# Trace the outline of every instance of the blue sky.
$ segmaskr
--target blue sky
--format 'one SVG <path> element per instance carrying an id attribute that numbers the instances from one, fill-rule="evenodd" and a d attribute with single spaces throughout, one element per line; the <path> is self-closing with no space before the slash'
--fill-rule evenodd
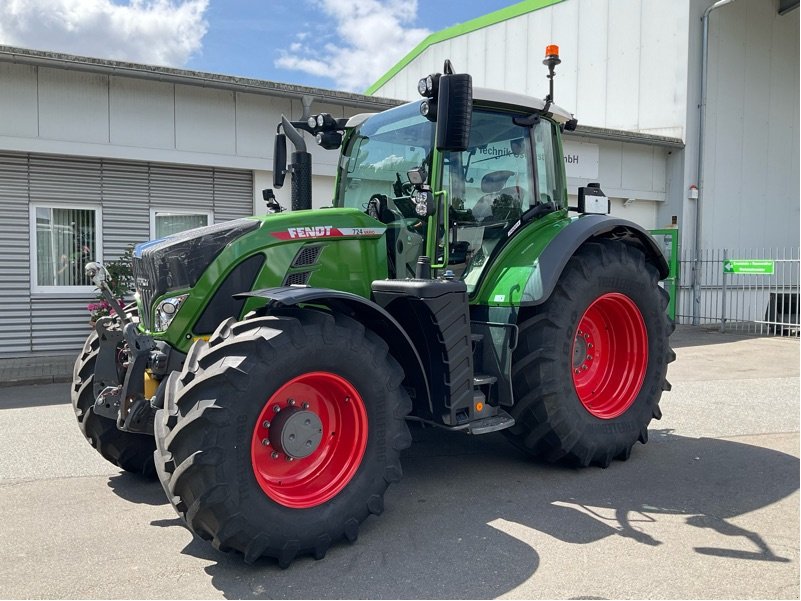
<path id="1" fill-rule="evenodd" d="M 518 0 L 25 0 L 21 2 L 0 0 L 0 44 L 25 48 L 183 68 L 362 92 L 429 34 L 513 4 Z"/>
<path id="2" fill-rule="evenodd" d="M 187 63 L 189 68 L 328 88 L 336 83 L 333 79 L 299 70 L 276 66 L 275 62 L 280 56 L 280 51 L 288 49 L 301 32 L 316 32 L 300 41 L 312 53 L 326 42 L 338 37 L 333 23 L 314 0 L 297 0 L 293 2 L 261 2 L 250 0 L 228 0 L 223 2 L 212 0 L 207 13 L 209 28 L 204 38 L 202 50 Z M 409 28 L 426 29 L 432 32 L 472 19 L 516 3 L 516 0 L 425 0 L 418 5 L 416 18 L 404 25 Z M 410 40 L 399 55 L 403 56 L 418 43 Z"/>

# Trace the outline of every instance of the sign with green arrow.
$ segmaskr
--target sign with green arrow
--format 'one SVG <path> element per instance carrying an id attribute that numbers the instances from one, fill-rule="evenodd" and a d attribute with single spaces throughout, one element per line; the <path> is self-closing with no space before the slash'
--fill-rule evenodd
<path id="1" fill-rule="evenodd" d="M 746 274 L 769 275 L 774 275 L 775 263 L 773 260 L 764 260 L 756 259 L 744 260 L 728 259 L 723 261 L 723 272 L 730 274 Z"/>

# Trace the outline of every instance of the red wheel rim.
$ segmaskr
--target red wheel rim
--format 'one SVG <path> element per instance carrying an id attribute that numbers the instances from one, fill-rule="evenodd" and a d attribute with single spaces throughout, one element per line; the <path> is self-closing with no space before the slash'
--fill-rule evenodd
<path id="1" fill-rule="evenodd" d="M 572 354 L 573 358 L 572 373 L 573 383 L 579 399 L 586 410 L 596 417 L 603 419 L 612 419 L 624 413 L 636 399 L 645 378 L 648 359 L 648 338 L 642 314 L 634 302 L 626 295 L 619 293 L 608 293 L 599 297 L 592 303 L 581 317 L 573 343 Z"/>
<path id="2" fill-rule="evenodd" d="M 348 380 L 329 372 L 310 372 L 294 378 L 283 385 L 268 399 L 260 414 L 253 432 L 251 448 L 252 467 L 260 487 L 274 501 L 290 508 L 310 508 L 326 502 L 338 494 L 350 481 L 359 467 L 366 448 L 368 433 L 368 422 L 366 408 L 360 395 Z"/>

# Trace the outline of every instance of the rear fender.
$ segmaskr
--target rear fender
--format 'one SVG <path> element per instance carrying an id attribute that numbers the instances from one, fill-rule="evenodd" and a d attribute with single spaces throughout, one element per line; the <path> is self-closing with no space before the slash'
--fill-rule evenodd
<path id="1" fill-rule="evenodd" d="M 406 384 L 412 388 L 415 394 L 413 400 L 416 414 L 418 409 L 424 409 L 427 414 L 433 411 L 428 380 L 419 354 L 405 330 L 391 314 L 375 303 L 356 294 L 321 288 L 285 286 L 256 290 L 235 295 L 236 298 L 253 298 L 264 299 L 267 303 L 267 309 L 308 304 L 325 307 L 349 316 L 358 321 L 385 341 L 391 354 L 398 362 L 404 371 Z"/>
<path id="2" fill-rule="evenodd" d="M 541 250 L 536 254 L 539 244 L 524 245 L 523 250 L 531 249 L 536 252 L 524 258 L 516 257 L 514 266 L 509 269 L 492 269 L 492 277 L 483 282 L 473 302 L 493 306 L 536 306 L 546 301 L 553 291 L 568 261 L 582 245 L 588 242 L 606 239 L 617 240 L 639 248 L 645 255 L 647 261 L 655 266 L 661 280 L 669 275 L 668 265 L 656 242 L 645 229 L 633 222 L 604 215 L 584 215 L 559 229 Z M 503 251 L 497 258 L 503 268 L 504 256 Z M 517 234 L 522 238 L 527 237 L 524 229 Z"/>

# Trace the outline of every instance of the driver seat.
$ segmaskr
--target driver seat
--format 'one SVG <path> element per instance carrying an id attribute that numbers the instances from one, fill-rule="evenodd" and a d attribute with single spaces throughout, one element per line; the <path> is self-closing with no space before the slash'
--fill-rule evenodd
<path id="1" fill-rule="evenodd" d="M 473 217 L 479 222 L 487 218 L 491 218 L 493 214 L 492 209 L 493 202 L 504 188 L 506 183 L 515 173 L 509 170 L 501 170 L 487 173 L 483 176 L 481 182 L 481 190 L 483 194 L 472 209 Z"/>

